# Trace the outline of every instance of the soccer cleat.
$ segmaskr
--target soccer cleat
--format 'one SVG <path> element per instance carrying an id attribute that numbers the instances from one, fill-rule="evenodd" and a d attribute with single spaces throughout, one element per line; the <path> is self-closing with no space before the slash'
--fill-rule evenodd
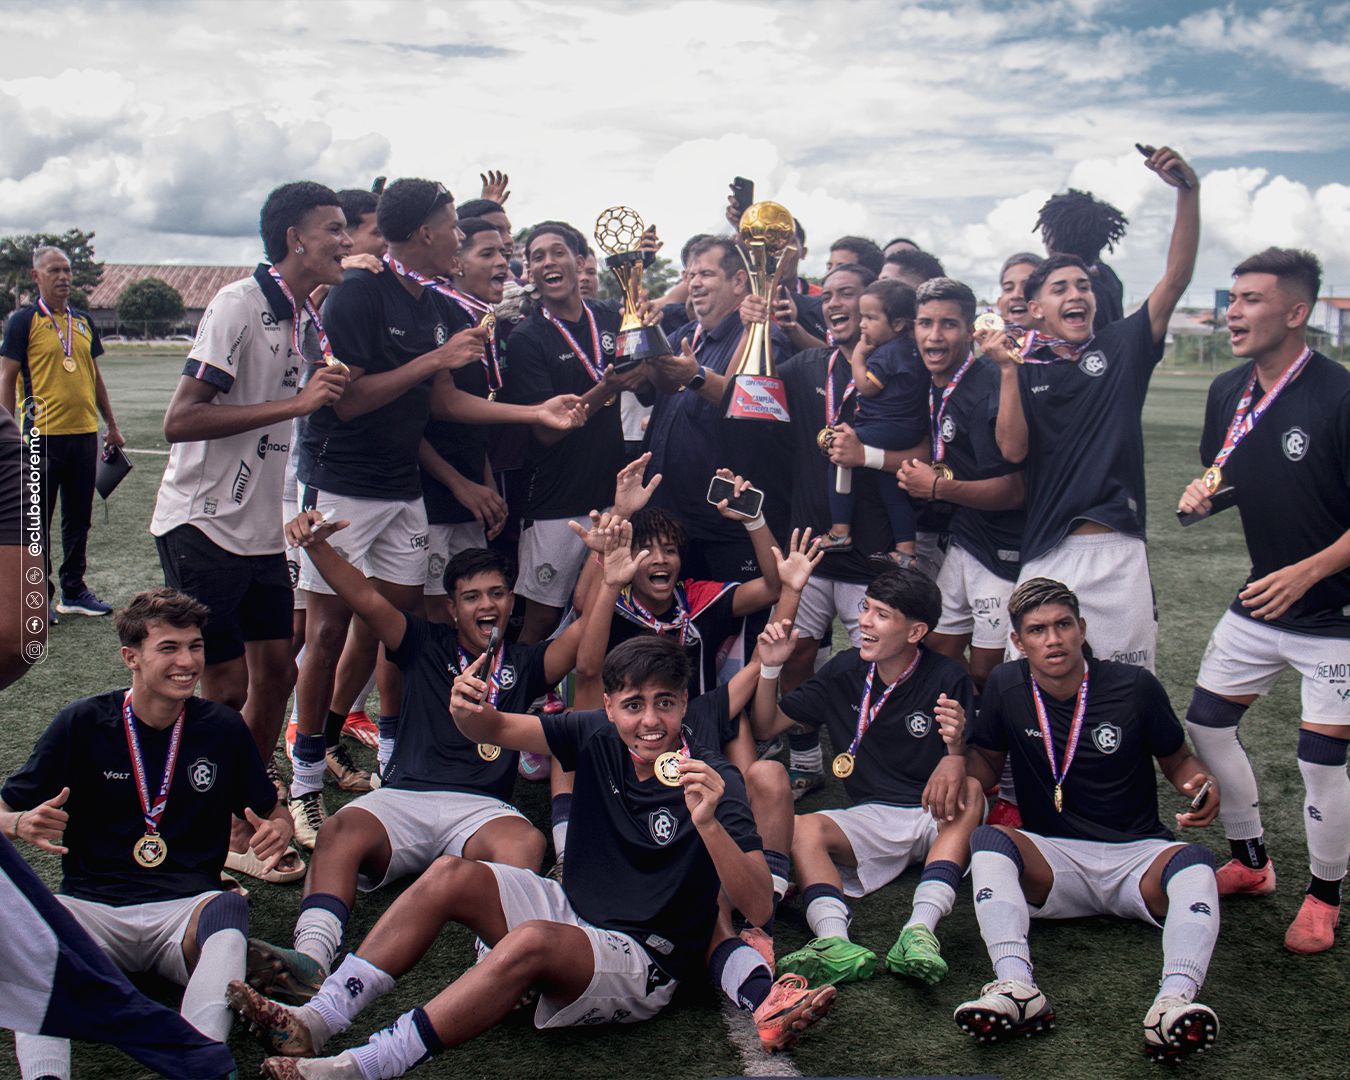
<path id="1" fill-rule="evenodd" d="M 761 760 L 774 758 L 782 752 L 786 744 L 782 736 L 776 736 L 766 741 L 756 741 L 755 745 L 756 759 Z"/>
<path id="2" fill-rule="evenodd" d="M 265 1059 L 261 1066 L 261 1072 L 273 1080 L 364 1080 L 364 1075 L 351 1052 L 345 1052 L 335 1057 L 304 1059 L 299 1060 L 285 1057 L 274 1057 Z"/>
<path id="3" fill-rule="evenodd" d="M 823 787 L 825 782 L 823 771 L 804 771 L 789 769 L 790 784 L 794 802 Z"/>
<path id="4" fill-rule="evenodd" d="M 811 985 L 827 984 L 832 985 L 869 979 L 874 973 L 877 961 L 876 955 L 866 948 L 839 937 L 824 937 L 814 939 L 801 949 L 787 955 L 778 962 L 778 972 L 801 975 Z"/>
<path id="5" fill-rule="evenodd" d="M 364 710 L 356 710 L 348 713 L 342 728 L 342 735 L 352 738 L 367 748 L 374 749 L 378 746 L 378 726 Z"/>
<path id="6" fill-rule="evenodd" d="M 1284 943 L 1287 950 L 1304 955 L 1310 955 L 1330 949 L 1333 944 L 1341 910 L 1340 905 L 1331 905 L 1310 895 L 1305 895 L 1300 910 L 1286 932 Z"/>
<path id="7" fill-rule="evenodd" d="M 59 600 L 56 604 L 56 610 L 61 614 L 77 614 L 96 617 L 110 614 L 113 610 L 112 606 L 100 600 L 88 587 L 76 595 L 72 596 L 63 592 Z"/>
<path id="8" fill-rule="evenodd" d="M 932 931 L 920 923 L 903 928 L 897 940 L 885 957 L 885 966 L 892 973 L 920 980 L 930 985 L 938 983 L 948 973 L 948 965 L 941 955 L 938 940 Z"/>
<path id="9" fill-rule="evenodd" d="M 545 715 L 553 715 L 561 713 L 566 710 L 566 705 L 559 693 L 557 686 L 547 692 L 542 710 Z"/>
<path id="10" fill-rule="evenodd" d="M 372 789 L 370 775 L 357 766 L 344 746 L 338 745 L 326 748 L 325 755 L 327 772 L 339 789 L 356 792 L 368 792 Z"/>
<path id="11" fill-rule="evenodd" d="M 244 982 L 235 979 L 227 985 L 226 1004 L 245 1021 L 250 1032 L 269 1052 L 287 1057 L 314 1057 L 327 1037 L 326 1028 L 316 1012 L 307 1006 L 291 1007 L 262 996 Z"/>
<path id="12" fill-rule="evenodd" d="M 551 772 L 551 759 L 548 755 L 538 754 L 531 752 L 521 752 L 518 761 L 518 773 L 522 778 L 533 782 L 537 782 L 549 779 Z"/>
<path id="13" fill-rule="evenodd" d="M 1015 980 L 1003 980 L 986 983 L 979 998 L 964 1003 L 955 1010 L 954 1019 L 960 1029 L 981 1042 L 999 1042 L 1021 1035 L 1028 1037 L 1054 1029 L 1054 1012 L 1044 994 L 1034 985 Z"/>
<path id="14" fill-rule="evenodd" d="M 1013 828 L 1020 828 L 1024 825 L 1017 805 L 998 797 L 993 803 L 989 810 L 985 823 L 989 825 L 1000 825 Z"/>
<path id="15" fill-rule="evenodd" d="M 763 1049 L 770 1053 L 793 1046 L 805 1029 L 829 1013 L 837 994 L 835 986 L 827 985 L 812 989 L 800 975 L 785 974 L 775 982 L 768 996 L 754 1012 L 753 1016 Z"/>
<path id="16" fill-rule="evenodd" d="M 282 777 L 279 765 L 274 754 L 267 762 L 266 771 L 268 778 L 276 789 L 278 801 L 283 806 L 287 805 L 289 800 L 289 785 Z"/>
<path id="17" fill-rule="evenodd" d="M 771 974 L 776 973 L 776 966 L 773 940 L 772 936 L 760 927 L 747 926 L 742 929 L 738 935 L 741 941 L 759 953 L 767 965 Z"/>
<path id="18" fill-rule="evenodd" d="M 319 830 L 327 818 L 321 790 L 291 797 L 289 805 L 294 824 L 294 842 L 300 846 L 312 851 L 316 843 Z"/>
<path id="19" fill-rule="evenodd" d="M 1144 1019 L 1144 1051 L 1156 1061 L 1169 1061 L 1208 1049 L 1217 1039 L 1219 1021 L 1213 1010 L 1202 1004 L 1187 1001 L 1183 996 L 1173 994 L 1156 998 Z"/>
<path id="20" fill-rule="evenodd" d="M 315 959 L 300 951 L 276 946 L 258 938 L 249 938 L 247 947 L 246 982 L 257 992 L 284 1004 L 302 1006 L 316 994 L 328 974 Z"/>
<path id="21" fill-rule="evenodd" d="M 1236 859 L 1233 859 L 1217 869 L 1216 876 L 1219 896 L 1238 895 L 1251 895 L 1264 896 L 1273 894 L 1276 890 L 1276 877 L 1272 860 L 1268 860 L 1263 867 L 1256 869 L 1247 866 Z"/>

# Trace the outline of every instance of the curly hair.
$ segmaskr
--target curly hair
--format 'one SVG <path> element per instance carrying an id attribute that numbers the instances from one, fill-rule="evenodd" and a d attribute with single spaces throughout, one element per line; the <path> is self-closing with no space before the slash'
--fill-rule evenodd
<path id="1" fill-rule="evenodd" d="M 1103 249 L 1114 252 L 1114 244 L 1124 236 L 1129 221 L 1116 207 L 1094 198 L 1090 193 L 1070 188 L 1066 193 L 1053 195 L 1040 209 L 1033 232 L 1039 231 L 1048 252 L 1076 255 L 1090 265 L 1097 261 Z"/>

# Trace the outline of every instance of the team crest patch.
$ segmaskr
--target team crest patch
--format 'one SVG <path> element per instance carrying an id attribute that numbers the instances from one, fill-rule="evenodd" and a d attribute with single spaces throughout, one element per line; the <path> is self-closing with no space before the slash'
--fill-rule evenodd
<path id="1" fill-rule="evenodd" d="M 940 435 L 943 442 L 951 442 L 956 434 L 956 425 L 954 419 L 950 416 L 944 416 L 941 425 Z"/>
<path id="2" fill-rule="evenodd" d="M 1102 754 L 1113 754 L 1119 747 L 1121 739 L 1121 730 L 1118 726 L 1107 723 L 1098 724 L 1092 731 L 1091 736 L 1094 744 Z"/>
<path id="3" fill-rule="evenodd" d="M 513 665 L 503 665 L 498 672 L 498 678 L 499 684 L 502 689 L 510 689 L 516 684 L 516 673 Z"/>
<path id="4" fill-rule="evenodd" d="M 437 346 L 443 345 L 448 339 L 448 331 L 446 325 L 437 323 L 434 333 L 434 339 Z"/>
<path id="5" fill-rule="evenodd" d="M 1102 375 L 1106 370 L 1108 365 L 1105 355 L 1097 349 L 1085 354 L 1080 361 L 1080 367 L 1086 374 L 1095 377 Z"/>
<path id="6" fill-rule="evenodd" d="M 652 837 L 659 845 L 664 846 L 670 843 L 674 837 L 678 826 L 677 818 L 668 809 L 663 806 L 660 810 L 649 812 L 649 830 Z"/>
<path id="7" fill-rule="evenodd" d="M 196 791 L 204 793 L 212 787 L 216 776 L 217 768 L 214 763 L 205 758 L 198 758 L 191 766 L 189 770 L 189 780 L 192 786 Z"/>
<path id="8" fill-rule="evenodd" d="M 438 553 L 434 553 L 429 556 L 428 571 L 428 576 L 433 580 L 439 580 L 443 575 L 447 561 L 444 556 Z"/>
<path id="9" fill-rule="evenodd" d="M 545 563 L 539 566 L 536 571 L 536 577 L 539 584 L 545 586 L 549 585 L 554 579 L 557 573 L 556 569 L 550 564 Z"/>
<path id="10" fill-rule="evenodd" d="M 926 714 L 922 712 L 915 712 L 908 717 L 906 722 L 910 734 L 917 738 L 925 737 L 931 729 L 932 719 Z"/>
<path id="11" fill-rule="evenodd" d="M 300 565 L 298 561 L 293 559 L 287 559 L 287 569 L 290 586 L 293 591 L 298 588 L 300 572 Z"/>
<path id="12" fill-rule="evenodd" d="M 1294 462 L 1300 461 L 1305 457 L 1310 443 L 1309 435 L 1299 427 L 1293 427 L 1282 436 L 1282 449 L 1287 459 Z"/>
<path id="13" fill-rule="evenodd" d="M 615 339 L 612 333 L 606 332 L 601 335 L 601 341 L 602 351 L 609 353 L 615 352 Z"/>

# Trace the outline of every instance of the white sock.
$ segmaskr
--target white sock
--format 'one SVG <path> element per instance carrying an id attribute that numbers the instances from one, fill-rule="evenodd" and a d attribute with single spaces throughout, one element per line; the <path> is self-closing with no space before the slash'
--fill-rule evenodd
<path id="1" fill-rule="evenodd" d="M 1313 763 L 1300 758 L 1298 762 L 1305 786 L 1304 818 L 1311 872 L 1315 877 L 1329 881 L 1337 881 L 1345 877 L 1350 856 L 1350 779 L 1344 763 L 1333 765 Z"/>
<path id="2" fill-rule="evenodd" d="M 1210 958 L 1218 936 L 1220 921 L 1220 908 L 1215 873 L 1209 865 L 1197 864 L 1188 866 L 1172 875 L 1166 885 L 1169 907 L 1163 926 L 1163 960 L 1161 993 L 1178 993 L 1191 1001 L 1204 980 Z"/>
<path id="3" fill-rule="evenodd" d="M 376 670 L 373 668 L 370 676 L 348 711 L 350 713 L 366 711 L 367 700 L 375 686 L 376 680 Z M 378 668 L 378 662 L 375 667 Z"/>
<path id="4" fill-rule="evenodd" d="M 1212 727 L 1187 721 L 1186 728 L 1198 756 L 1208 766 L 1218 781 L 1221 794 L 1220 817 L 1228 840 L 1258 839 L 1263 835 L 1256 778 L 1244 748 L 1238 739 L 1238 726 Z"/>
<path id="5" fill-rule="evenodd" d="M 19 1063 L 22 1080 L 33 1080 L 48 1076 L 63 1080 L 69 1080 L 71 1073 L 69 1041 L 65 1039 L 15 1032 L 15 1051 Z"/>
<path id="6" fill-rule="evenodd" d="M 431 1053 L 415 1019 L 418 1010 L 410 1010 L 399 1017 L 391 1026 L 373 1034 L 369 1042 L 350 1051 L 366 1080 L 384 1080 L 401 1076 L 430 1057 Z"/>
<path id="7" fill-rule="evenodd" d="M 204 1035 L 220 1042 L 228 1041 L 232 1015 L 225 1001 L 226 989 L 230 981 L 243 979 L 246 963 L 247 942 L 244 933 L 234 929 L 223 929 L 211 934 L 202 944 L 198 961 L 190 977 L 183 995 L 180 1012 L 184 1019 Z"/>
<path id="8" fill-rule="evenodd" d="M 1012 805 L 1017 806 L 1017 799 L 1011 765 L 1011 754 L 1005 758 L 1004 766 L 999 781 L 998 798 Z"/>
<path id="9" fill-rule="evenodd" d="M 994 967 L 996 980 L 1014 979 L 1035 986 L 1027 937 L 1030 921 L 1029 910 L 1020 884 L 1018 867 L 1009 857 L 997 851 L 977 850 L 972 853 L 971 873 L 977 919 L 981 934 Z"/>
<path id="10" fill-rule="evenodd" d="M 291 708 L 288 723 L 298 725 L 299 718 L 298 709 L 298 692 L 292 694 L 291 703 Z M 306 652 L 306 646 L 302 645 L 296 656 L 295 660 L 297 671 L 299 670 L 303 662 Z M 290 744 L 283 738 L 283 744 L 287 746 L 287 751 L 288 757 L 294 757 L 291 753 Z"/>
<path id="11" fill-rule="evenodd" d="M 568 826 L 568 820 L 563 820 L 552 825 L 552 837 L 555 850 L 558 859 L 563 859 L 566 845 Z"/>
<path id="12" fill-rule="evenodd" d="M 297 733 L 292 754 L 293 776 L 290 790 L 292 799 L 317 791 L 322 791 L 326 765 L 322 732 L 312 735 Z"/>
<path id="13" fill-rule="evenodd" d="M 933 880 L 923 880 L 916 888 L 913 899 L 913 909 L 905 926 L 922 925 L 934 933 L 941 919 L 951 912 L 954 905 L 956 894 L 955 889 L 945 881 Z"/>
<path id="14" fill-rule="evenodd" d="M 331 1034 L 336 1034 L 346 1030 L 359 1012 L 395 986 L 393 977 L 354 954 L 348 954 L 334 972 L 327 977 L 318 992 L 307 1006 L 320 1016 Z"/>
<path id="15" fill-rule="evenodd" d="M 379 736 L 377 746 L 377 761 L 379 773 L 383 776 L 393 755 L 395 744 L 395 739 Z"/>
<path id="16" fill-rule="evenodd" d="M 762 967 L 769 974 L 768 967 L 760 953 L 749 945 L 741 945 L 730 952 L 720 975 L 720 985 L 727 998 L 738 1008 L 747 1008 L 746 1003 L 741 999 L 740 989 L 754 971 Z"/>
<path id="17" fill-rule="evenodd" d="M 343 938 L 344 927 L 342 921 L 331 911 L 317 906 L 306 908 L 299 913 L 294 933 L 294 946 L 296 950 L 314 959 L 326 973 L 332 971 L 332 964 Z"/>
<path id="18" fill-rule="evenodd" d="M 803 750 L 789 749 L 789 766 L 793 771 L 806 772 L 821 772 L 823 768 L 823 756 L 820 744 L 816 743 L 811 749 Z"/>
<path id="19" fill-rule="evenodd" d="M 849 941 L 850 912 L 847 903 L 834 896 L 820 896 L 811 900 L 807 906 L 806 913 L 807 922 L 815 937 L 838 937 Z"/>

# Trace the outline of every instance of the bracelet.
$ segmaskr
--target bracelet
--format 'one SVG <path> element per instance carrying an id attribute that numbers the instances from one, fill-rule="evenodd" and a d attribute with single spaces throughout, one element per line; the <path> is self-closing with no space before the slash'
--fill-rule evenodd
<path id="1" fill-rule="evenodd" d="M 780 664 L 776 665 L 762 665 L 761 669 L 760 678 L 772 680 L 780 677 L 784 665 Z"/>
<path id="2" fill-rule="evenodd" d="M 753 518 L 748 520 L 743 523 L 747 532 L 753 532 L 766 526 L 766 521 L 762 513 Z"/>
<path id="3" fill-rule="evenodd" d="M 13 839 L 18 841 L 19 837 L 19 830 L 22 817 L 27 813 L 26 809 L 25 811 L 20 811 L 15 819 Z"/>
<path id="4" fill-rule="evenodd" d="M 879 470 L 884 469 L 885 465 L 884 449 L 863 445 L 864 459 L 864 467 Z"/>
<path id="5" fill-rule="evenodd" d="M 930 501 L 936 501 L 937 497 L 936 494 L 938 485 L 940 478 L 936 475 L 935 475 L 930 496 Z"/>

